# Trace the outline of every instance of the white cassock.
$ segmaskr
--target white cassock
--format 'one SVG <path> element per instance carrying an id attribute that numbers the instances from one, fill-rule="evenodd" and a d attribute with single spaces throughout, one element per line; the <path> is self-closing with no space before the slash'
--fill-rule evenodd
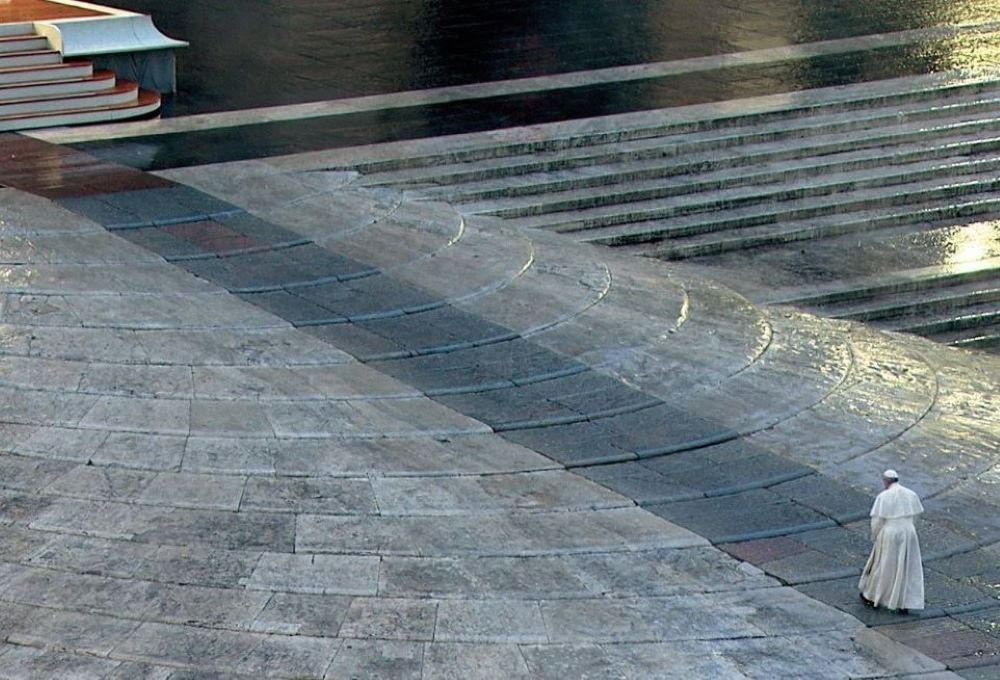
<path id="1" fill-rule="evenodd" d="M 893 609 L 924 609 L 924 586 L 921 553 L 914 522 L 915 518 L 924 511 L 922 504 L 916 493 L 896 482 L 877 495 L 870 513 L 873 548 L 862 573 L 859 584 L 862 595 L 877 606 Z"/>

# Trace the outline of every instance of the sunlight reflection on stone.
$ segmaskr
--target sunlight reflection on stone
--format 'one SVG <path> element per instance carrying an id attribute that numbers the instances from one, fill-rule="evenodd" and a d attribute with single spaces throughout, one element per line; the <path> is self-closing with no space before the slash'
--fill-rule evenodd
<path id="1" fill-rule="evenodd" d="M 979 261 L 1000 254 L 1000 222 L 984 222 L 964 227 L 951 233 L 949 241 L 944 245 L 944 264 L 959 264 Z"/>

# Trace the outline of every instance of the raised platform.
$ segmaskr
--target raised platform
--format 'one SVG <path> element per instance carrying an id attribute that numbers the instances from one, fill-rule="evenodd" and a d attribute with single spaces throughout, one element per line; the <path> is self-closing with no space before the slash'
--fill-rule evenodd
<path id="1" fill-rule="evenodd" d="M 176 86 L 174 50 L 186 44 L 167 38 L 155 29 L 149 16 L 68 0 L 12 0 L 0 8 L 0 131 L 20 130 L 114 121 L 148 116 L 160 108 L 160 92 L 172 92 Z"/>
<path id="2" fill-rule="evenodd" d="M 7 0 L 0 5 L 0 25 L 5 24 L 66 19 L 87 18 L 106 16 L 109 10 L 105 8 L 88 7 L 84 3 L 62 2 L 58 0 Z"/>
<path id="3" fill-rule="evenodd" d="M 65 58 L 89 58 L 100 68 L 110 68 L 121 78 L 138 82 L 143 88 L 163 92 L 173 92 L 176 88 L 174 50 L 185 47 L 188 43 L 167 37 L 157 30 L 150 16 L 74 0 L 11 0 L 0 9 L 0 35 L 12 35 L 30 30 L 45 37 L 51 48 L 57 51 Z"/>

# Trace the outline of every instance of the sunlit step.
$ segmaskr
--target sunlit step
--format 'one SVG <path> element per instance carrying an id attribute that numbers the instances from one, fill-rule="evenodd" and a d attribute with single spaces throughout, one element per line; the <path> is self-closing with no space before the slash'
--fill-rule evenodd
<path id="1" fill-rule="evenodd" d="M 995 353 L 1000 347 L 1000 321 L 984 328 L 968 329 L 950 334 L 925 336 L 938 342 L 965 349 L 992 351 Z"/>
<path id="2" fill-rule="evenodd" d="M 900 318 L 878 323 L 880 328 L 912 333 L 932 337 L 954 336 L 952 339 L 977 335 L 985 328 L 1000 328 L 1000 309 L 994 302 L 980 305 L 963 307 L 956 313 L 935 316 L 925 315 L 918 320 L 910 318 Z M 996 274 L 1000 279 L 1000 271 Z"/>
<path id="3" fill-rule="evenodd" d="M 671 238 L 655 248 L 655 256 L 662 259 L 682 259 L 773 246 L 780 246 L 810 240 L 835 237 L 847 234 L 861 234 L 873 231 L 933 223 L 947 223 L 966 220 L 974 216 L 991 218 L 1000 216 L 1000 194 L 988 193 L 961 200 L 948 197 L 912 205 L 893 206 L 839 213 L 799 220 L 784 220 L 736 228 L 722 232 L 709 232 Z M 638 246 L 644 254 L 649 246 Z"/>
<path id="4" fill-rule="evenodd" d="M 995 309 L 1000 301 L 1000 290 L 997 286 L 998 271 L 994 271 L 992 279 L 985 281 L 975 281 L 959 285 L 944 285 L 934 288 L 902 292 L 829 308 L 822 308 L 822 316 L 868 322 L 897 320 L 915 316 L 942 312 L 975 306 L 991 306 Z"/>
<path id="5" fill-rule="evenodd" d="M 1000 257 L 985 257 L 976 261 L 960 264 L 945 264 L 905 270 L 901 269 L 881 275 L 827 284 L 808 291 L 794 291 L 788 294 L 777 291 L 765 301 L 769 304 L 789 304 L 813 308 L 843 304 L 883 296 L 992 280 L 1000 269 Z"/>
<path id="6" fill-rule="evenodd" d="M 577 239 L 607 245 L 618 245 L 661 241 L 665 239 L 764 225 L 774 225 L 793 220 L 801 220 L 864 210 L 936 202 L 943 199 L 968 200 L 975 196 L 983 196 L 1000 190 L 1000 178 L 971 175 L 962 177 L 952 177 L 816 196 L 812 195 L 791 200 L 745 206 L 716 212 L 706 212 L 675 216 L 669 219 L 649 219 L 648 213 L 623 213 L 619 225 L 600 227 L 578 224 L 572 229 L 564 229 L 563 233 L 576 232 Z"/>
<path id="7" fill-rule="evenodd" d="M 96 93 L 114 88 L 116 83 L 115 73 L 108 71 L 102 71 L 88 77 L 55 81 L 23 83 L 7 85 L 0 85 L 0 102 L 59 97 L 88 93 Z"/>
<path id="8" fill-rule="evenodd" d="M 94 108 L 83 108 L 43 113 L 4 117 L 0 118 L 0 132 L 7 131 L 116 121 L 146 116 L 158 110 L 160 106 L 160 97 L 158 93 L 140 90 L 138 99 L 124 104 Z"/>
<path id="9" fill-rule="evenodd" d="M 87 61 L 69 62 L 29 66 L 0 70 L 0 86 L 80 79 L 91 77 L 94 73 L 93 64 Z"/>

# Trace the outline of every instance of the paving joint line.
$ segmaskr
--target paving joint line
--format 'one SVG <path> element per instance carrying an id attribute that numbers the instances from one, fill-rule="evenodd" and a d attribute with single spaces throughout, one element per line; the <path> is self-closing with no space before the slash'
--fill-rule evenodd
<path id="1" fill-rule="evenodd" d="M 224 259 L 269 252 L 278 252 L 292 248 L 311 244 L 313 242 L 307 239 L 294 240 L 228 251 L 210 252 L 170 256 L 166 255 L 162 256 L 164 260 L 171 263 L 180 262 L 217 259 Z"/>
<path id="2" fill-rule="evenodd" d="M 138 221 L 112 222 L 101 225 L 110 232 L 139 230 L 139 229 L 169 226 L 207 221 L 243 214 L 247 211 L 237 208 L 229 211 L 216 211 L 169 218 L 160 218 Z"/>
<path id="3" fill-rule="evenodd" d="M 729 543 L 739 543 L 763 539 L 794 535 L 816 530 L 839 526 L 833 518 L 800 524 L 790 527 L 786 527 L 731 534 L 709 539 L 712 544 L 716 546 Z"/>
<path id="4" fill-rule="evenodd" d="M 582 364 L 578 364 L 565 369 L 535 374 L 528 378 L 509 378 L 497 381 L 459 386 L 427 389 L 423 392 L 429 397 L 488 392 L 540 383 L 580 374 L 594 369 Z"/>
<path id="5" fill-rule="evenodd" d="M 253 295 L 285 291 L 290 293 L 296 290 L 316 287 L 333 283 L 342 283 L 371 277 L 384 273 L 377 269 L 369 269 L 349 274 L 339 274 L 308 280 L 285 282 L 278 284 L 272 284 L 257 286 L 231 287 L 227 288 L 228 292 L 239 295 Z M 319 321 L 317 322 L 302 322 L 306 325 L 321 325 L 327 322 Z"/>
<path id="6" fill-rule="evenodd" d="M 442 354 L 512 341 L 523 338 L 521 334 L 514 332 L 473 341 L 458 342 L 439 346 L 389 352 L 360 356 L 359 360 L 365 363 L 369 363 Z"/>
<path id="7" fill-rule="evenodd" d="M 792 472 L 744 484 L 718 487 L 702 491 L 692 490 L 692 491 L 654 497 L 635 501 L 638 506 L 646 507 L 676 503 L 688 501 L 737 495 L 749 491 L 764 489 L 798 479 L 821 474 L 814 470 L 810 469 Z M 842 525 L 841 519 L 836 516 L 828 514 L 814 508 L 810 508 Z M 860 512 L 857 519 L 868 518 L 868 512 Z M 643 458 L 636 461 L 640 463 L 647 459 Z"/>
<path id="8" fill-rule="evenodd" d="M 529 419 L 517 421 L 509 421 L 496 424 L 492 426 L 495 432 L 519 431 L 533 429 L 537 429 L 583 422 L 591 422 L 625 414 L 635 413 L 666 403 L 656 397 L 646 401 L 647 402 L 584 414 L 578 414 L 547 418 Z"/>

